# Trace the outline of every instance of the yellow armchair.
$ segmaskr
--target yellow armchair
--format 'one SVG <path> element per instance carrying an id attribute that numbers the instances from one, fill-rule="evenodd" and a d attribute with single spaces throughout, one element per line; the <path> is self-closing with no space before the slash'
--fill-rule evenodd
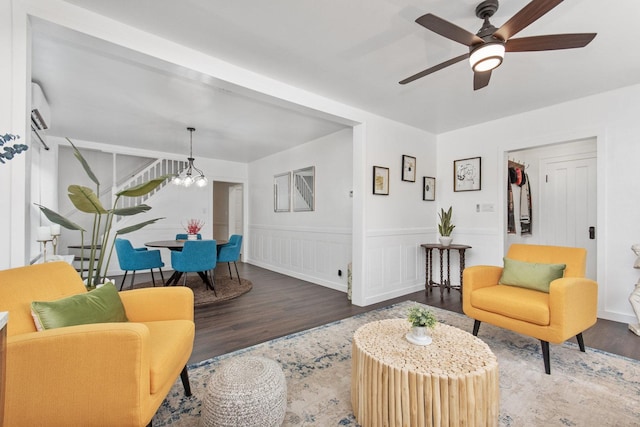
<path id="1" fill-rule="evenodd" d="M 466 315 L 474 319 L 473 335 L 477 336 L 481 322 L 485 322 L 539 339 L 541 344 L 546 374 L 550 374 L 549 343 L 561 343 L 573 336 L 577 339 L 581 352 L 585 351 L 582 332 L 594 325 L 597 319 L 597 283 L 584 277 L 586 264 L 586 250 L 581 248 L 536 245 L 513 244 L 505 257 L 523 262 L 551 264 L 558 263 L 566 264 L 564 277 L 551 281 L 548 293 L 526 288 L 499 284 L 503 269 L 502 267 L 480 265 L 466 268 L 463 273 L 463 310 Z"/>
<path id="2" fill-rule="evenodd" d="M 7 327 L 5 426 L 149 426 L 156 411 L 180 375 L 187 395 L 191 395 L 186 365 L 192 350 L 194 336 L 193 307 L 193 292 L 185 287 L 151 288 L 120 292 L 129 322 L 89 324 L 37 331 L 31 313 L 31 301 L 47 301 L 87 292 L 80 277 L 73 267 L 62 261 L 0 271 L 0 311 L 9 311 Z"/>

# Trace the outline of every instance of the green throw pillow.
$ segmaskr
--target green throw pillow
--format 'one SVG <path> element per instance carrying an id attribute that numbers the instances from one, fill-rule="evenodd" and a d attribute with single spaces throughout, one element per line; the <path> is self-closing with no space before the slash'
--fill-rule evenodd
<path id="1" fill-rule="evenodd" d="M 117 290 L 111 282 L 99 288 L 83 294 L 79 294 L 53 301 L 35 301 L 31 303 L 32 314 L 38 331 L 43 330 L 83 324 L 114 322 L 128 322 L 125 310 Z"/>
<path id="2" fill-rule="evenodd" d="M 531 289 L 548 293 L 550 284 L 554 280 L 563 277 L 566 264 L 555 264 L 533 263 L 510 259 L 505 257 L 504 259 L 504 268 L 499 283 L 505 285 L 516 286 Z"/>

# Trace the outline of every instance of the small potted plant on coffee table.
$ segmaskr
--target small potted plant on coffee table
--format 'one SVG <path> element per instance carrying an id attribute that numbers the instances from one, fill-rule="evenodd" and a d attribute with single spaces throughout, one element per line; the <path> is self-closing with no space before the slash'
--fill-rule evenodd
<path id="1" fill-rule="evenodd" d="M 406 337 L 409 342 L 420 345 L 426 345 L 431 343 L 432 339 L 428 332 L 431 330 L 437 325 L 437 320 L 435 316 L 430 310 L 423 306 L 416 305 L 409 308 L 407 318 L 412 327 L 411 331 L 407 333 Z"/>

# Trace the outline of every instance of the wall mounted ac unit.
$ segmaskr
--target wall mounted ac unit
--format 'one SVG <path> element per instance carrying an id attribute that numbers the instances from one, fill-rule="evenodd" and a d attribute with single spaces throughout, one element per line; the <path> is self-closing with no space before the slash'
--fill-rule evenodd
<path id="1" fill-rule="evenodd" d="M 49 128 L 50 124 L 50 108 L 41 87 L 36 83 L 32 82 L 32 92 L 31 115 L 31 128 L 35 135 L 36 139 L 38 139 L 46 150 L 50 150 L 45 141 L 46 137 L 45 130 Z"/>

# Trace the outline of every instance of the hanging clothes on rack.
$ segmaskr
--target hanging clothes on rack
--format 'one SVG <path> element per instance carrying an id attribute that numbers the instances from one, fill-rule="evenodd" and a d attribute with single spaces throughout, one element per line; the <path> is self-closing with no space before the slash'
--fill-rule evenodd
<path id="1" fill-rule="evenodd" d="M 507 232 L 509 234 L 516 234 L 516 229 L 514 209 L 514 201 L 512 187 L 511 183 L 515 183 L 516 179 L 516 173 L 514 168 L 510 167 L 508 168 L 507 185 L 507 201 L 508 199 L 507 207 L 508 211 Z"/>
<path id="2" fill-rule="evenodd" d="M 532 212 L 531 189 L 528 176 L 523 169 L 522 174 L 521 192 L 520 195 L 520 217 L 521 235 L 532 235 Z"/>

